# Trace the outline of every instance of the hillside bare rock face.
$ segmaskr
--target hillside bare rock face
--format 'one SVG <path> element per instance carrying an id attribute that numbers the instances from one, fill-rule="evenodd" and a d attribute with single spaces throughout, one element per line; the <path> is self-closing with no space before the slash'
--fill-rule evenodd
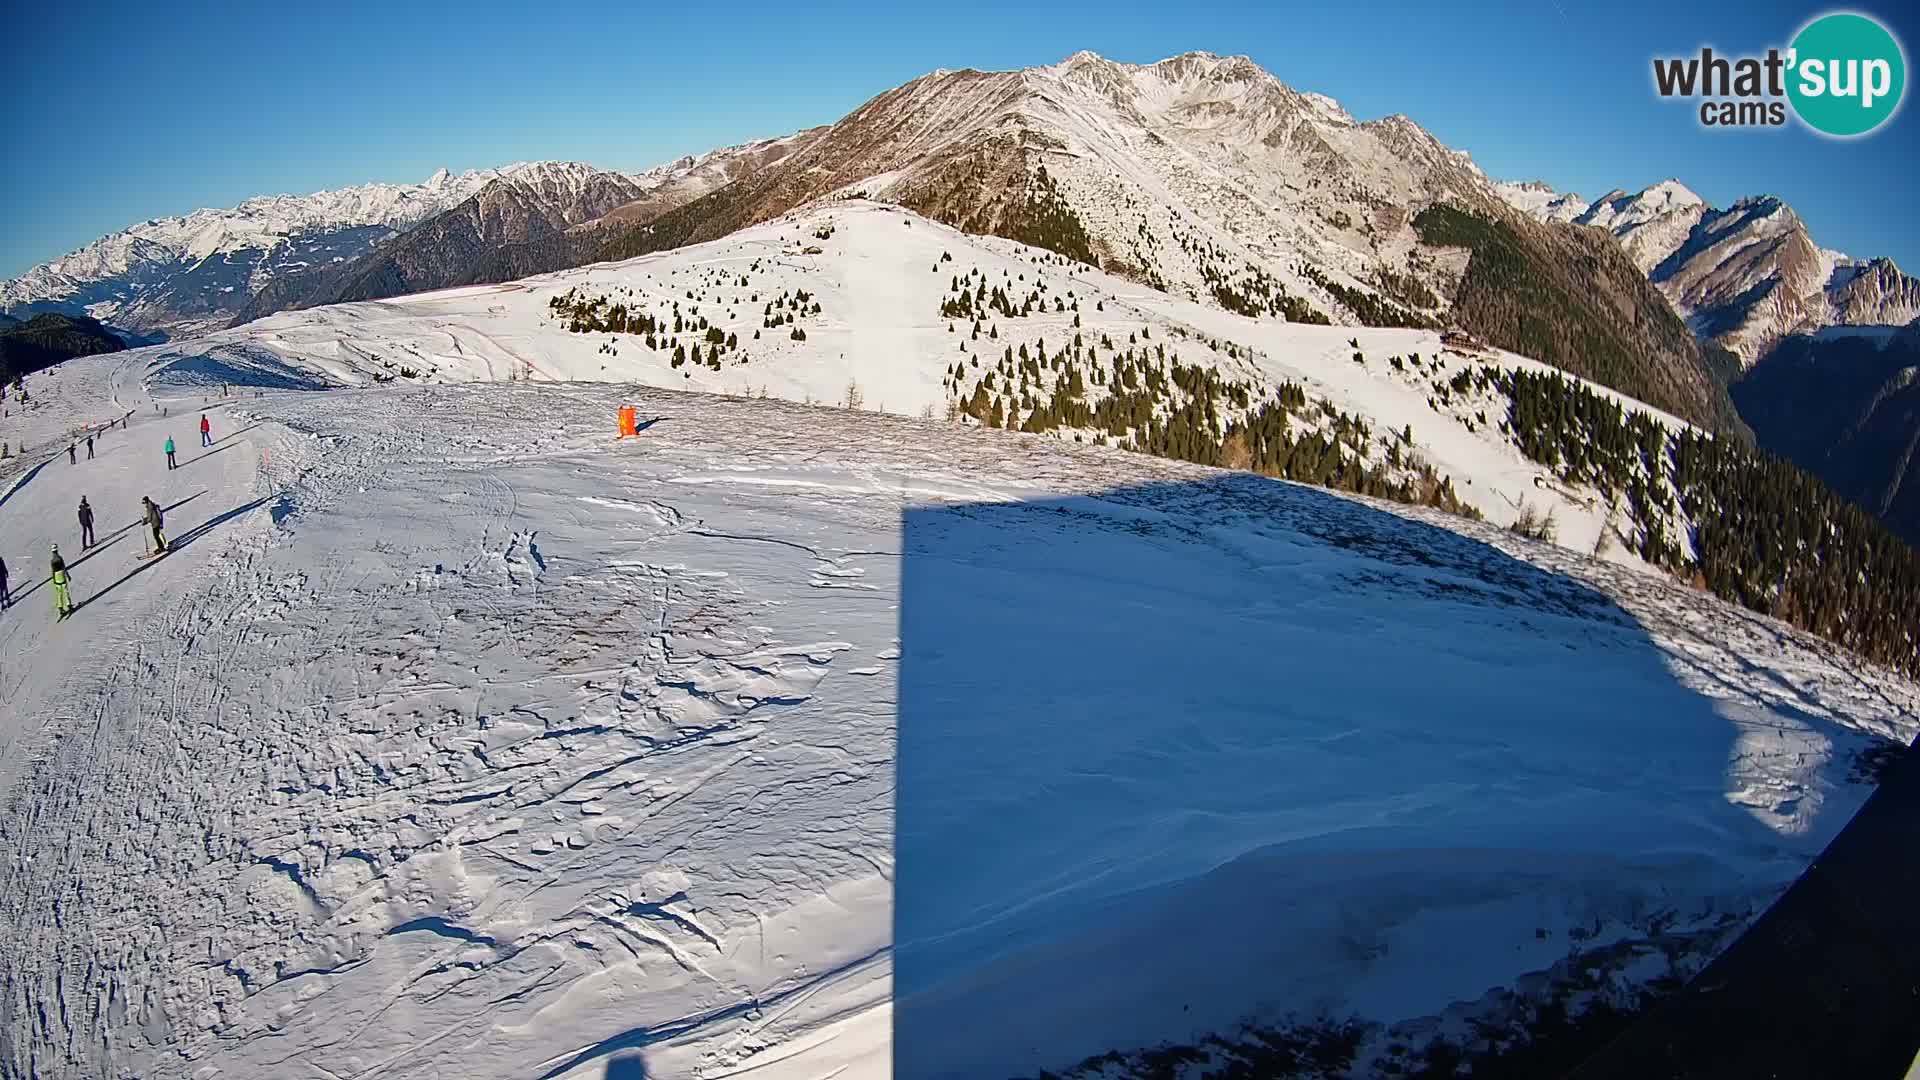
<path id="1" fill-rule="evenodd" d="M 10 319 L 0 323 L 0 381 L 8 381 L 76 357 L 124 350 L 127 344 L 92 317 L 47 312 L 23 321 Z"/>
<path id="2" fill-rule="evenodd" d="M 1082 239 L 1097 262 L 1205 298 L 1217 281 L 1264 270 L 1337 310 L 1338 301 L 1291 267 L 1303 253 L 1342 283 L 1365 287 L 1362 276 L 1392 253 L 1373 233 L 1404 224 L 1410 204 L 1440 197 L 1481 207 L 1491 198 L 1485 179 L 1465 155 L 1448 149 L 1402 116 L 1361 125 L 1326 97 L 1296 92 L 1245 58 L 1192 53 L 1149 65 L 1126 65 L 1082 52 L 1057 65 L 1009 72 L 938 71 L 881 94 L 817 134 L 776 166 L 737 182 L 623 237 L 608 253 L 630 254 L 713 238 L 838 191 L 858 190 L 961 227 L 1007 235 L 1045 233 L 1055 251 Z M 1050 209 L 1075 221 L 1040 229 Z"/>
<path id="3" fill-rule="evenodd" d="M 1920 321 L 1901 329 L 1882 332 L 1837 330 L 1784 338 L 1732 388 L 1732 396 L 1762 444 L 1820 477 L 1839 494 L 1881 517 L 1889 528 L 1920 548 Z"/>
<path id="4" fill-rule="evenodd" d="M 608 212 L 600 223 L 612 228 L 641 225 L 734 181 L 773 166 L 802 146 L 823 128 L 814 128 L 780 138 L 760 140 L 695 156 L 686 156 L 635 176 L 644 191 L 639 197 Z"/>
<path id="5" fill-rule="evenodd" d="M 1471 255 L 1453 298 L 1452 319 L 1494 344 L 1528 355 L 1617 389 L 1714 430 L 1745 434 L 1725 390 L 1713 376 L 1700 346 L 1656 290 L 1604 232 L 1573 225 L 1542 226 L 1508 216 L 1479 217 L 1444 205 L 1424 210 L 1415 222 L 1424 241 L 1437 247 L 1465 248 Z"/>
<path id="6" fill-rule="evenodd" d="M 1818 246 L 1804 222 L 1779 197 L 1759 196 L 1742 199 L 1724 210 L 1713 208 L 1677 181 L 1667 180 L 1636 193 L 1613 191 L 1571 219 L 1576 223 L 1601 228 L 1611 233 L 1704 342 L 1737 356 L 1742 367 L 1751 366 L 1782 338 L 1831 326 L 1902 325 L 1920 315 L 1920 281 L 1904 274 L 1888 259 L 1859 260 Z M 1499 194 L 1510 205 L 1540 220 L 1552 219 L 1554 195 L 1542 185 L 1500 185 Z"/>
<path id="7" fill-rule="evenodd" d="M 578 237 L 574 230 L 640 198 L 646 190 L 637 182 L 622 175 L 585 166 L 564 165 L 546 167 L 491 182 L 469 199 L 360 260 L 326 302 L 376 299 L 460 285 L 503 281 L 582 263 L 598 243 Z"/>

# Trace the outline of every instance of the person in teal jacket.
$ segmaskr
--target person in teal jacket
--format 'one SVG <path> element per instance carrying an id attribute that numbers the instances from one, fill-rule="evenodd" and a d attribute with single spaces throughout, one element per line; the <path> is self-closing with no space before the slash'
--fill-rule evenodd
<path id="1" fill-rule="evenodd" d="M 51 548 L 51 578 L 54 606 L 59 620 L 68 617 L 74 610 L 70 593 L 70 575 L 55 543 Z"/>
<path id="2" fill-rule="evenodd" d="M 175 449 L 175 445 L 173 440 L 170 435 L 166 440 L 164 446 L 164 451 L 166 458 L 167 466 L 170 471 L 176 468 Z"/>

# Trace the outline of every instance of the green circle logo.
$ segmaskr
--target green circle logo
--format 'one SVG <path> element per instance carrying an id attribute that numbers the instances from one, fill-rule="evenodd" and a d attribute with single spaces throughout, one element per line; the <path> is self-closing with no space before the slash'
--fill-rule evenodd
<path id="1" fill-rule="evenodd" d="M 1831 136 L 1847 137 L 1865 134 L 1880 126 L 1896 112 L 1904 93 L 1905 63 L 1902 49 L 1892 34 L 1875 19 L 1854 13 L 1834 13 L 1817 18 L 1802 29 L 1792 42 L 1788 96 L 1797 115 L 1813 129 Z"/>

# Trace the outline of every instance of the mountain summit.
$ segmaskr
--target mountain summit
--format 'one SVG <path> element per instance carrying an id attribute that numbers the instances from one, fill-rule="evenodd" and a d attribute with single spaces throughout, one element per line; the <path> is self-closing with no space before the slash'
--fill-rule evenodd
<path id="1" fill-rule="evenodd" d="M 696 199 L 641 219 L 600 255 L 620 259 L 718 238 L 822 199 L 857 193 L 895 203 L 966 231 L 999 235 L 1114 272 L 1174 296 L 1242 314 L 1300 322 L 1431 328 L 1456 322 L 1493 342 L 1559 363 L 1708 426 L 1720 427 L 1732 410 L 1671 308 L 1612 243 L 1600 244 L 1513 210 L 1467 154 L 1446 146 L 1403 114 L 1361 122 L 1327 96 L 1296 91 L 1245 57 L 1191 52 L 1149 64 L 1126 64 L 1083 51 L 1052 65 L 1013 71 L 937 71 L 874 97 L 831 126 L 797 136 L 783 158 Z M 1433 242 L 1416 220 L 1438 207 L 1478 222 L 1472 243 Z M 1528 318 L 1493 294 L 1510 258 L 1533 288 Z"/>

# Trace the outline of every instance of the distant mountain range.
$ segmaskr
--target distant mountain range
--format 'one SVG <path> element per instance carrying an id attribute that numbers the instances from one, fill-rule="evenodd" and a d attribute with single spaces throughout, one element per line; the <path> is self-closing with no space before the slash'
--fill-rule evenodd
<path id="1" fill-rule="evenodd" d="M 373 184 L 304 196 L 271 196 L 251 199 L 232 209 L 198 211 L 187 216 L 144 221 L 0 284 L 0 309 L 19 317 L 45 311 L 91 315 L 117 328 L 143 334 L 177 335 L 224 326 L 267 284 L 279 277 L 356 258 L 380 243 L 463 201 L 492 180 L 515 170 L 511 168 L 453 175 L 442 171 L 419 185 Z"/>
<path id="2" fill-rule="evenodd" d="M 494 282 L 575 264 L 592 245 L 580 242 L 578 230 L 590 232 L 597 218 L 640 197 L 646 189 L 634 178 L 576 163 L 539 163 L 519 166 L 489 180 L 469 196 L 350 259 L 306 267 L 266 282 L 230 321 L 243 322 L 279 310 L 354 300 L 375 299 L 477 282 Z"/>
<path id="3" fill-rule="evenodd" d="M 527 163 L 454 175 L 442 170 L 421 184 L 376 184 L 306 195 L 251 198 L 237 207 L 139 223 L 0 285 L 0 310 L 18 318 L 45 311 L 91 316 L 127 333 L 162 338 L 206 332 L 277 310 L 501 280 L 588 261 L 615 229 L 625 227 L 655 199 L 694 197 L 727 180 L 736 161 L 753 161 L 770 143 L 730 149 L 629 175 L 571 162 Z"/>
<path id="4" fill-rule="evenodd" d="M 1889 258 L 1862 260 L 1817 246 L 1803 221 L 1783 202 L 1774 196 L 1745 197 L 1724 210 L 1715 209 L 1676 180 L 1667 180 L 1634 194 L 1616 190 L 1590 204 L 1537 183 L 1497 185 L 1497 190 L 1510 204 L 1542 220 L 1597 226 L 1610 232 L 1705 342 L 1725 348 L 1750 367 L 1783 337 L 1833 326 L 1902 325 L 1920 316 L 1920 281 L 1901 272 Z"/>

